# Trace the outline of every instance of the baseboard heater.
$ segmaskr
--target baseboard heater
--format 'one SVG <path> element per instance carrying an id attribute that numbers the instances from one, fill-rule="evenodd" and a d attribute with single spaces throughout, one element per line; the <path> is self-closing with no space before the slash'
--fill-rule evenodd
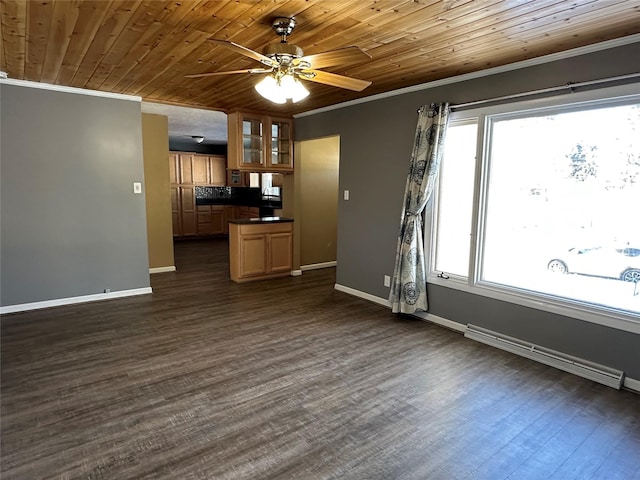
<path id="1" fill-rule="evenodd" d="M 542 347 L 480 327 L 468 324 L 465 331 L 464 336 L 477 341 L 539 362 L 559 369 L 594 381 L 619 390 L 624 382 L 624 372 L 590 362 L 586 360 L 574 357 L 549 349 Z"/>

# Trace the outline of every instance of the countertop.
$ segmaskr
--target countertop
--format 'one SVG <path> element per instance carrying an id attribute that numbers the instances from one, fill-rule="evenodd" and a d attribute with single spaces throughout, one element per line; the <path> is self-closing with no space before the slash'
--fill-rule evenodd
<path id="1" fill-rule="evenodd" d="M 238 224 L 259 224 L 280 223 L 293 222 L 293 218 L 281 217 L 259 217 L 261 218 L 239 219 L 233 219 L 229 220 L 229 223 Z"/>

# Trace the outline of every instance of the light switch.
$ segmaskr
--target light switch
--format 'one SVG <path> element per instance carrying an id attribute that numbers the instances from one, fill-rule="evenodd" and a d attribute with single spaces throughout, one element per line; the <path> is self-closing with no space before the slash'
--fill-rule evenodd
<path id="1" fill-rule="evenodd" d="M 142 191 L 142 187 L 141 182 L 134 182 L 133 185 L 133 192 L 136 194 L 140 194 Z"/>
<path id="2" fill-rule="evenodd" d="M 344 192 L 343 196 L 344 200 L 349 200 L 349 190 L 344 190 Z"/>

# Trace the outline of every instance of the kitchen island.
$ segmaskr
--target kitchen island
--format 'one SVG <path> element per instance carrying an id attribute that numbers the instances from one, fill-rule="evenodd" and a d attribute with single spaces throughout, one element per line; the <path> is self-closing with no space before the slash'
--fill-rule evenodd
<path id="1" fill-rule="evenodd" d="M 247 219 L 235 219 L 229 221 L 229 235 L 230 275 L 232 280 L 239 283 L 286 276 L 290 275 L 293 265 L 293 219 L 282 217 L 262 217 Z"/>

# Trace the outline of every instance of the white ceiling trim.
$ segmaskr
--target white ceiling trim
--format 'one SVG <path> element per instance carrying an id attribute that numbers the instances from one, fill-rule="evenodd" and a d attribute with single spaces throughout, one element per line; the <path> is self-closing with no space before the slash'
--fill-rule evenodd
<path id="1" fill-rule="evenodd" d="M 25 87 L 42 89 L 68 93 L 109 98 L 130 101 L 141 102 L 142 98 L 138 96 L 127 95 L 79 88 L 52 84 L 21 80 L 6 78 L 0 78 L 0 84 L 5 84 Z"/>
<path id="2" fill-rule="evenodd" d="M 484 77 L 497 74 L 529 67 L 586 54 L 630 44 L 640 42 L 640 34 L 632 35 L 599 43 L 539 57 L 492 68 L 407 87 L 366 97 L 308 111 L 293 115 L 294 118 L 300 118 L 382 99 L 404 94 Z"/>

